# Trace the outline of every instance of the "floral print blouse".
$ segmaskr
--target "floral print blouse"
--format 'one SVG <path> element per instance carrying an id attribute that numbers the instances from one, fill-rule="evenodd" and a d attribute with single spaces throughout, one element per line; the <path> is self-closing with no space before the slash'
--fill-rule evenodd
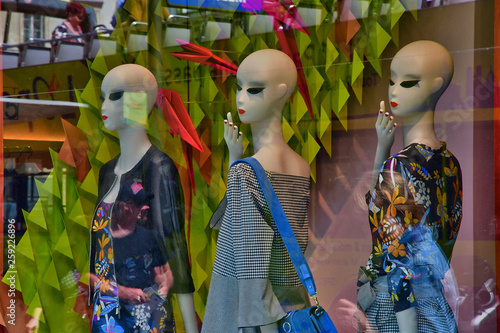
<path id="1" fill-rule="evenodd" d="M 414 291 L 416 285 L 424 287 L 438 285 L 449 267 L 449 263 L 462 219 L 462 178 L 460 166 L 457 159 L 446 149 L 446 145 L 443 141 L 441 148 L 436 150 L 421 144 L 411 144 L 384 162 L 374 191 L 366 196 L 369 209 L 369 221 L 372 234 L 372 250 L 366 268 L 372 281 L 381 276 L 387 276 L 388 289 L 397 313 L 417 304 L 418 298 Z"/>

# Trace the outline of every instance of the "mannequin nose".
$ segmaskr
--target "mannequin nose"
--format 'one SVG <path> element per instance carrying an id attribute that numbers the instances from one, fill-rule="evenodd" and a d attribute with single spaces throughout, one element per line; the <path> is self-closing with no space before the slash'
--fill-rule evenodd
<path id="1" fill-rule="evenodd" d="M 239 105 L 241 106 L 244 102 L 246 99 L 246 93 L 245 95 L 244 91 L 239 91 L 236 96 L 236 100 L 238 104 Z"/>

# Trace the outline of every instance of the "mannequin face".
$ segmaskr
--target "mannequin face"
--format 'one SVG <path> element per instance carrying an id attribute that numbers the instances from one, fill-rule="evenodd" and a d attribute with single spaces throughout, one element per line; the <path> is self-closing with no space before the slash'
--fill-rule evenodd
<path id="1" fill-rule="evenodd" d="M 240 120 L 245 123 L 253 123 L 263 121 L 268 121 L 273 118 L 280 119 L 282 110 L 288 96 L 288 88 L 293 88 L 296 81 L 296 76 L 290 78 L 290 71 L 296 71 L 293 62 L 284 54 L 278 51 L 270 52 L 266 51 L 262 52 L 257 52 L 250 55 L 242 62 L 238 69 L 237 76 L 238 83 L 236 97 L 236 102 Z M 290 63 L 289 68 L 285 68 L 288 63 L 283 64 L 283 56 Z"/>
<path id="2" fill-rule="evenodd" d="M 391 109 L 394 115 L 403 116 L 412 114 L 419 112 L 427 111 L 435 77 L 423 70 L 425 67 L 425 57 L 421 56 L 399 56 L 396 55 L 391 64 L 391 77 L 389 87 L 389 97 Z"/>
<path id="3" fill-rule="evenodd" d="M 106 128 L 111 131 L 115 130 L 119 130 L 127 127 L 124 120 L 123 105 L 124 96 L 125 92 L 124 88 L 118 85 L 114 84 L 113 78 L 111 77 L 107 80 L 108 76 L 106 76 L 101 88 L 102 94 L 102 117 Z"/>
<path id="4" fill-rule="evenodd" d="M 109 130 L 119 130 L 130 127 L 138 128 L 146 128 L 147 124 L 147 120 L 151 105 L 156 97 L 157 87 L 153 76 L 148 70 L 140 66 L 134 65 L 122 65 L 110 71 L 104 78 L 101 88 L 102 94 L 102 115 L 105 127 Z"/>

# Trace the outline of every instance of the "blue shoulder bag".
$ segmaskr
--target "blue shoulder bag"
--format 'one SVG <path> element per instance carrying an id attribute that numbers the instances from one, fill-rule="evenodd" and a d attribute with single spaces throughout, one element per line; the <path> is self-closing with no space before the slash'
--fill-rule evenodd
<path id="1" fill-rule="evenodd" d="M 286 217 L 281 205 L 263 168 L 259 162 L 253 157 L 249 157 L 232 163 L 234 164 L 242 162 L 250 165 L 254 170 L 270 211 L 296 271 L 301 281 L 310 295 L 315 301 L 316 305 L 300 310 L 289 311 L 286 316 L 279 321 L 279 329 L 280 333 L 337 333 L 335 326 L 327 313 L 318 303 L 316 289 L 313 277 L 309 267 L 300 247 Z"/>

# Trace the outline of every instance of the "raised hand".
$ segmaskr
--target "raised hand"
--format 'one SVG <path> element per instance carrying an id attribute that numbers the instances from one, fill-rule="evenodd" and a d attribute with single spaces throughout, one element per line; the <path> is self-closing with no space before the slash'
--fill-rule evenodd
<path id="1" fill-rule="evenodd" d="M 384 101 L 380 101 L 380 108 L 375 126 L 377 134 L 378 140 L 378 146 L 386 150 L 390 150 L 394 142 L 394 137 L 395 131 L 397 127 L 397 123 L 394 122 L 394 117 L 389 114 L 390 113 L 385 111 L 385 105 Z"/>
<path id="2" fill-rule="evenodd" d="M 370 190 L 373 190 L 375 187 L 379 172 L 384 162 L 390 155 L 390 151 L 392 146 L 394 142 L 394 136 L 397 126 L 397 125 L 394 121 L 394 117 L 390 116 L 390 114 L 385 111 L 385 105 L 384 101 L 381 101 L 375 126 L 377 134 L 378 140 L 375 157 L 373 174 L 371 184 Z"/>
<path id="3" fill-rule="evenodd" d="M 242 133 L 238 131 L 238 127 L 233 124 L 232 116 L 230 112 L 227 113 L 227 118 L 224 122 L 224 138 L 228 147 L 229 151 L 229 166 L 235 161 L 241 158 L 243 154 Z"/>

